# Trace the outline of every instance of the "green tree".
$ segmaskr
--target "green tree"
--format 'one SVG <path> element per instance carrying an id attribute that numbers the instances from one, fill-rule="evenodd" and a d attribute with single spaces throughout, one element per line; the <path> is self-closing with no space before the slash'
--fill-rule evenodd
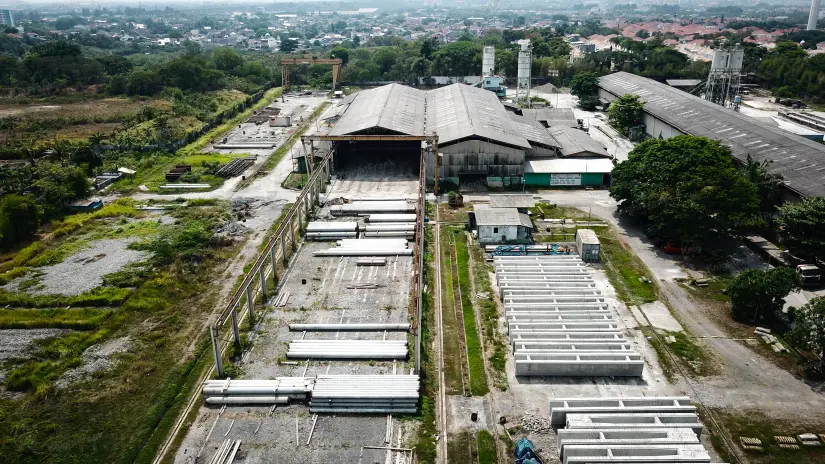
<path id="1" fill-rule="evenodd" d="M 733 317 L 740 321 L 751 321 L 755 323 L 764 320 L 775 320 L 785 303 L 785 298 L 791 292 L 801 289 L 801 281 L 799 276 L 793 269 L 781 267 L 764 270 L 758 269 L 751 269 L 743 272 L 734 278 L 727 291 L 731 299 L 731 309 Z"/>
<path id="2" fill-rule="evenodd" d="M 612 172 L 611 196 L 619 202 L 619 211 L 642 222 L 651 236 L 658 239 L 678 242 L 684 245 L 711 249 L 717 238 L 750 223 L 758 208 L 757 188 L 740 174 L 734 164 L 729 148 L 707 138 L 684 135 L 664 140 L 649 139 L 641 143 L 630 152 L 628 160 L 617 165 Z"/>
<path id="3" fill-rule="evenodd" d="M 825 297 L 820 296 L 811 300 L 804 306 L 795 312 L 793 326 L 787 337 L 791 340 L 800 348 L 809 350 L 819 355 L 820 361 L 819 370 L 821 379 L 821 373 L 825 368 Z"/>
<path id="4" fill-rule="evenodd" d="M 637 95 L 631 94 L 625 94 L 612 101 L 608 110 L 609 120 L 611 124 L 622 133 L 627 134 L 631 128 L 641 125 L 643 111 L 645 102 Z"/>
<path id="5" fill-rule="evenodd" d="M 40 224 L 40 218 L 42 214 L 42 210 L 32 197 L 14 194 L 9 194 L 4 196 L 0 202 L 0 245 L 6 248 L 34 236 Z"/>
<path id="6" fill-rule="evenodd" d="M 242 65 L 244 61 L 240 54 L 234 50 L 228 47 L 218 47 L 213 53 L 211 60 L 212 64 L 216 69 L 224 71 L 231 71 Z"/>
<path id="7" fill-rule="evenodd" d="M 757 188 L 760 205 L 760 212 L 769 213 L 773 212 L 779 203 L 779 188 L 782 182 L 782 176 L 770 173 L 768 169 L 772 161 L 767 159 L 760 162 L 754 160 L 750 154 L 748 154 L 745 163 L 741 166 L 740 170 L 747 179 L 754 184 Z"/>
<path id="8" fill-rule="evenodd" d="M 126 58 L 119 55 L 112 54 L 106 55 L 97 58 L 97 61 L 100 62 L 107 74 L 111 76 L 126 74 L 132 70 L 133 64 Z"/>
<path id="9" fill-rule="evenodd" d="M 294 40 L 290 39 L 286 39 L 281 41 L 280 51 L 284 52 L 285 53 L 291 53 L 296 50 L 298 43 Z"/>
<path id="10" fill-rule="evenodd" d="M 597 74 L 592 72 L 583 71 L 575 74 L 571 81 L 571 94 L 577 96 L 580 100 L 586 97 L 595 96 L 597 92 L 598 88 L 599 79 Z"/>
<path id="11" fill-rule="evenodd" d="M 779 233 L 792 253 L 807 257 L 825 259 L 825 210 L 825 197 L 811 197 L 798 202 L 789 202 L 780 207 L 775 221 L 779 226 Z"/>
<path id="12" fill-rule="evenodd" d="M 457 76 L 476 75 L 480 73 L 480 69 L 482 48 L 481 44 L 473 42 L 455 42 L 444 46 L 434 53 L 433 66 L 435 75 Z"/>
<path id="13" fill-rule="evenodd" d="M 646 39 L 650 37 L 650 33 L 647 31 L 643 29 L 640 29 L 640 30 L 636 32 L 635 36 L 642 39 Z"/>
<path id="14" fill-rule="evenodd" d="M 339 58 L 342 60 L 342 64 L 345 65 L 349 62 L 349 50 L 339 45 L 333 48 L 330 52 L 330 58 Z"/>

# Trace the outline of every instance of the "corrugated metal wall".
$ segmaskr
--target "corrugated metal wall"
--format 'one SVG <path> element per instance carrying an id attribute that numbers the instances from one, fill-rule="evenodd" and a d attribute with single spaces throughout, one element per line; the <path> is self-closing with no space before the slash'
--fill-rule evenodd
<path id="1" fill-rule="evenodd" d="M 440 178 L 458 178 L 461 174 L 484 174 L 488 177 L 503 183 L 509 183 L 512 178 L 520 178 L 523 174 L 525 155 L 522 149 L 507 147 L 488 142 L 477 140 L 470 140 L 438 148 L 441 155 Z M 426 178 L 432 178 L 434 174 L 434 157 L 429 153 L 426 157 Z"/>

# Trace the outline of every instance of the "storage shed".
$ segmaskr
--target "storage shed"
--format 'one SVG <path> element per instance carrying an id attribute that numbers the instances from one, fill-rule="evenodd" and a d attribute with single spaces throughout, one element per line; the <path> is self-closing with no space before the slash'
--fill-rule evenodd
<path id="1" fill-rule="evenodd" d="M 614 166 L 612 160 L 607 158 L 584 159 L 580 158 L 552 158 L 550 159 L 530 159 L 526 161 L 525 166 L 524 182 L 526 186 L 579 187 L 585 186 L 598 187 L 609 187 L 611 182 L 611 172 Z"/>
<path id="2" fill-rule="evenodd" d="M 576 233 L 576 243 L 579 254 L 582 260 L 586 262 L 600 262 L 600 242 L 595 232 L 591 229 L 578 229 Z"/>
<path id="3" fill-rule="evenodd" d="M 532 222 L 527 214 L 521 213 L 515 208 L 476 208 L 474 212 L 477 227 L 479 243 L 483 245 L 492 244 L 517 244 L 532 243 Z"/>

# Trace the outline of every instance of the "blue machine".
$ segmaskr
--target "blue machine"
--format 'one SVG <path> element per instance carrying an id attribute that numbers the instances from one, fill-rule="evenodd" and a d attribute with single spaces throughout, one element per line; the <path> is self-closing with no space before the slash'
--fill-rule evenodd
<path id="1" fill-rule="evenodd" d="M 515 448 L 514 455 L 516 460 L 516 464 L 543 464 L 543 462 L 537 454 L 536 454 L 534 445 L 528 438 L 521 438 L 517 443 Z"/>

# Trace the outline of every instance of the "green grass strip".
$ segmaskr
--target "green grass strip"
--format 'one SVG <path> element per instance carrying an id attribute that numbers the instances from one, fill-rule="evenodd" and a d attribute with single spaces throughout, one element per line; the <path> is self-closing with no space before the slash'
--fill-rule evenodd
<path id="1" fill-rule="evenodd" d="M 480 430 L 476 435 L 478 454 L 478 464 L 496 464 L 498 461 L 495 439 L 488 430 Z"/>
<path id="2" fill-rule="evenodd" d="M 466 236 L 462 229 L 453 229 L 453 231 L 458 230 L 458 232 L 452 234 L 455 238 L 461 299 L 464 326 L 470 373 L 470 386 L 471 394 L 475 396 L 483 396 L 489 392 L 483 356 L 483 350 L 476 322 L 473 304 L 473 299 L 469 268 L 469 252 L 467 247 Z"/>
<path id="3" fill-rule="evenodd" d="M 23 329 L 46 328 L 61 328 L 79 330 L 89 330 L 97 328 L 110 314 L 110 310 L 97 308 L 80 308 L 76 309 L 0 309 L 0 329 Z"/>

